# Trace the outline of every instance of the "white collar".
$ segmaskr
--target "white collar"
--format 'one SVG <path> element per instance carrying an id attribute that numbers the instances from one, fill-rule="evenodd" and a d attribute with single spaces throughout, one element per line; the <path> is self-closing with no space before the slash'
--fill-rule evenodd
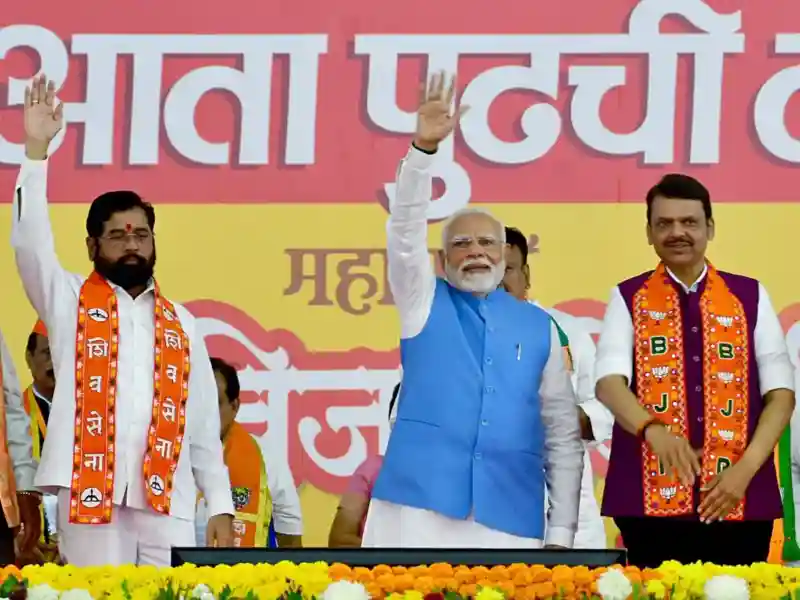
<path id="1" fill-rule="evenodd" d="M 703 269 L 701 273 L 690 287 L 683 282 L 667 267 L 666 270 L 670 277 L 677 283 L 682 287 L 687 294 L 697 292 L 699 284 L 700 284 L 707 274 L 708 270 L 708 266 L 706 262 Z"/>
<path id="2" fill-rule="evenodd" d="M 35 386 L 32 383 L 31 387 L 34 394 L 37 398 L 43 401 L 49 406 L 51 405 L 51 400 L 49 400 L 40 393 Z"/>

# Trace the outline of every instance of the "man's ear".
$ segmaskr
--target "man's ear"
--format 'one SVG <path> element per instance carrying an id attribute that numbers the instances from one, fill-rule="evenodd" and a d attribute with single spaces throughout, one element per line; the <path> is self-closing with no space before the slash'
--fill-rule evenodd
<path id="1" fill-rule="evenodd" d="M 530 270 L 528 263 L 522 266 L 522 271 L 525 278 L 526 284 L 526 290 L 530 289 L 531 285 Z"/>
<path id="2" fill-rule="evenodd" d="M 713 218 L 711 218 L 707 220 L 708 230 L 708 235 L 707 237 L 709 241 L 713 241 L 715 234 L 715 223 Z"/>
<path id="3" fill-rule="evenodd" d="M 238 412 L 240 408 L 240 400 L 241 399 L 237 398 L 231 402 L 234 418 L 238 415 Z"/>
<path id="4" fill-rule="evenodd" d="M 95 260 L 97 251 L 97 245 L 98 243 L 96 238 L 91 237 L 87 236 L 85 239 L 86 247 L 89 260 L 93 262 Z"/>
<path id="5" fill-rule="evenodd" d="M 30 351 L 26 350 L 25 354 L 25 358 L 28 369 L 31 371 L 33 370 L 32 363 L 32 355 Z"/>

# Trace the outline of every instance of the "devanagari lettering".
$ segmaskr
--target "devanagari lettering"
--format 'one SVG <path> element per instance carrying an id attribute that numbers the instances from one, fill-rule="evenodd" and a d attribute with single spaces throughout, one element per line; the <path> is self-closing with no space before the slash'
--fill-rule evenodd
<path id="1" fill-rule="evenodd" d="M 375 305 L 384 306 L 393 305 L 394 301 L 388 283 L 388 268 L 385 249 L 373 248 L 314 249 L 285 249 L 290 259 L 291 281 L 284 291 L 285 296 L 295 295 L 303 289 L 305 282 L 310 282 L 313 287 L 312 298 L 307 302 L 307 306 L 336 306 L 350 315 L 363 315 L 369 313 Z M 443 272 L 438 249 L 429 249 L 437 274 L 442 276 Z M 329 261 L 332 257 L 335 262 L 335 271 L 338 280 L 333 285 L 328 281 Z M 334 302 L 328 295 L 329 287 L 334 287 Z M 307 272 L 306 267 L 309 261 L 313 268 Z M 353 299 L 357 294 L 358 300 Z"/>
<path id="2" fill-rule="evenodd" d="M 275 55 L 289 56 L 288 97 L 283 161 L 290 165 L 307 165 L 315 162 L 315 134 L 319 57 L 327 52 L 327 34 L 266 35 L 119 34 L 75 34 L 69 45 L 73 54 L 85 56 L 86 72 L 85 102 L 65 102 L 65 114 L 70 122 L 84 124 L 83 164 L 104 165 L 113 163 L 117 63 L 120 56 L 133 56 L 132 103 L 129 128 L 132 132 L 126 158 L 133 165 L 158 165 L 162 97 L 164 130 L 172 147 L 189 161 L 205 165 L 223 165 L 232 162 L 245 165 L 264 165 L 269 163 L 268 151 L 270 134 L 272 67 Z M 39 54 L 43 70 L 60 85 L 68 78 L 69 58 L 64 42 L 44 27 L 16 25 L 0 29 L 0 58 L 13 48 L 30 46 Z M 230 142 L 208 142 L 197 130 L 194 118 L 196 106 L 204 95 L 222 90 L 234 96 L 241 107 L 241 119 L 236 134 L 240 142 L 233 155 Z M 162 84 L 164 62 L 171 56 L 206 56 L 210 55 L 241 57 L 242 69 L 210 64 L 188 72 L 164 93 Z M 0 162 L 21 163 L 24 158 L 23 146 L 0 138 Z M 10 78 L 8 105 L 22 105 L 25 86 L 31 80 Z M 51 146 L 51 155 L 61 142 L 63 131 Z"/>
<path id="3" fill-rule="evenodd" d="M 789 101 L 800 89 L 800 65 L 793 65 L 777 72 L 768 79 L 759 90 L 754 103 L 754 121 L 756 134 L 762 146 L 775 157 L 790 163 L 800 163 L 800 140 L 792 135 L 786 125 L 786 111 Z M 787 33 L 775 35 L 775 55 L 800 55 L 800 34 Z"/>

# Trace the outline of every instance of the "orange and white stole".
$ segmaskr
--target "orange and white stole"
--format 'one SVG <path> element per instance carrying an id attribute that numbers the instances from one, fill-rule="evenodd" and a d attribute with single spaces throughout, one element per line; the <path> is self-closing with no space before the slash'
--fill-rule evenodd
<path id="1" fill-rule="evenodd" d="M 7 423 L 5 394 L 3 386 L 3 369 L 0 363 L 0 504 L 7 523 L 10 528 L 17 527 L 20 523 L 20 519 L 15 478 L 12 461 L 8 450 L 7 437 Z"/>
<path id="2" fill-rule="evenodd" d="M 702 452 L 701 487 L 706 485 L 719 473 L 739 460 L 748 445 L 748 366 L 749 360 L 748 327 L 742 303 L 729 289 L 714 267 L 709 263 L 705 287 L 700 299 L 703 343 L 704 438 Z M 633 298 L 633 315 L 637 393 L 640 404 L 676 434 L 689 439 L 689 426 L 682 319 L 679 295 L 664 265 L 660 265 Z M 694 510 L 694 489 L 680 484 L 674 474 L 666 472 L 647 444 L 642 443 L 642 466 L 645 515 L 666 517 L 692 514 Z M 733 521 L 744 520 L 744 505 L 743 501 L 724 518 Z"/>
<path id="3" fill-rule="evenodd" d="M 116 294 L 110 285 L 97 273 L 92 273 L 80 289 L 76 343 L 76 395 L 75 438 L 71 487 L 70 522 L 82 524 L 108 524 L 111 520 L 114 486 L 115 454 L 116 401 L 119 351 L 119 318 Z M 189 343 L 172 303 L 162 296 L 156 283 L 154 318 L 154 391 L 152 403 L 152 415 L 143 467 L 143 476 L 148 502 L 156 512 L 169 514 L 173 480 L 184 436 L 190 357 Z"/>

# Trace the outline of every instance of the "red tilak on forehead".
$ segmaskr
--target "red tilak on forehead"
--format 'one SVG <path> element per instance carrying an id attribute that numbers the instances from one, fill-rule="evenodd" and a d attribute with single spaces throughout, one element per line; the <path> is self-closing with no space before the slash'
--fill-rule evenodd
<path id="1" fill-rule="evenodd" d="M 127 223 L 126 226 L 126 230 L 127 232 L 131 232 L 132 230 L 132 225 L 129 223 Z"/>

